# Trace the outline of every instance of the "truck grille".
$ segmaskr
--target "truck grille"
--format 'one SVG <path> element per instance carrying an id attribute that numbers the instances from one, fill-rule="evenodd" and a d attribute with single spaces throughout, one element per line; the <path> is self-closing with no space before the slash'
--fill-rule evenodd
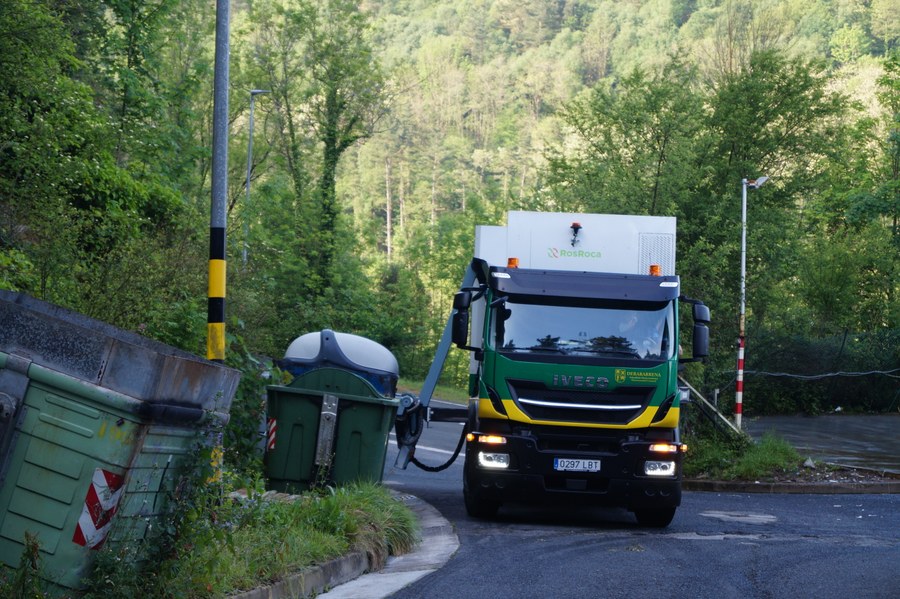
<path id="1" fill-rule="evenodd" d="M 625 424 L 637 417 L 646 407 L 654 391 L 653 387 L 621 387 L 609 392 L 595 390 L 551 389 L 541 382 L 518 380 L 507 380 L 513 400 L 519 408 L 532 419 L 550 421 L 570 421 L 600 424 Z"/>

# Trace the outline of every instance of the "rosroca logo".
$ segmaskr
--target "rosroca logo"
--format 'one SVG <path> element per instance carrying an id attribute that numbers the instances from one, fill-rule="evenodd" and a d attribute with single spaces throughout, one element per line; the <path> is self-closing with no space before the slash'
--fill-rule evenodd
<path id="1" fill-rule="evenodd" d="M 547 254 L 549 258 L 557 259 L 566 258 L 590 258 L 597 259 L 601 258 L 601 251 L 579 250 L 569 250 L 552 247 L 547 247 Z"/>

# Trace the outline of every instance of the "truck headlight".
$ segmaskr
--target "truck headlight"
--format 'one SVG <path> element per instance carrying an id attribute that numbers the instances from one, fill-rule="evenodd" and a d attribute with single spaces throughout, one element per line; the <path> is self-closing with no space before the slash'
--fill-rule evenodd
<path id="1" fill-rule="evenodd" d="M 648 476 L 675 476 L 675 461 L 646 461 L 644 464 L 644 473 Z"/>
<path id="2" fill-rule="evenodd" d="M 478 455 L 478 465 L 484 468 L 497 469 L 505 469 L 509 467 L 510 461 L 510 457 L 508 453 L 479 452 Z"/>

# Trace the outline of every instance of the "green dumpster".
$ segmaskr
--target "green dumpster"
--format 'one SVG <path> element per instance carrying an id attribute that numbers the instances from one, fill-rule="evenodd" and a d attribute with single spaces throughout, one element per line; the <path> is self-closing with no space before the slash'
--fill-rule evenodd
<path id="1" fill-rule="evenodd" d="M 386 361 L 386 349 L 371 340 L 326 330 L 321 333 L 321 345 L 311 358 L 303 358 L 290 352 L 281 366 L 289 371 L 299 372 L 289 385 L 267 387 L 267 407 L 269 435 L 264 464 L 269 488 L 280 492 L 301 492 L 318 483 L 344 484 L 356 481 L 381 482 L 389 436 L 400 400 L 382 394 L 375 386 L 385 376 L 381 388 L 393 394 L 396 384 L 396 362 L 392 355 Z M 342 346 L 353 358 L 338 352 Z M 369 350 L 362 353 L 349 348 Z"/>
<path id="2" fill-rule="evenodd" d="M 0 563 L 15 567 L 19 562 L 26 532 L 38 538 L 45 577 L 58 592 L 82 588 L 97 550 L 106 543 L 123 543 L 143 538 L 164 513 L 167 496 L 175 488 L 184 461 L 212 430 L 225 424 L 240 374 L 234 370 L 109 325 L 20 294 L 0 290 L 0 524 Z"/>

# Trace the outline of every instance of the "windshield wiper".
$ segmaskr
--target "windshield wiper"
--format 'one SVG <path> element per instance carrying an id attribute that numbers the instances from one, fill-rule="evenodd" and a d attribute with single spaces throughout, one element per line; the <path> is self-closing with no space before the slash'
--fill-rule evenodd
<path id="1" fill-rule="evenodd" d="M 532 346 L 524 349 L 531 351 L 545 351 L 565 354 L 568 351 L 562 348 L 545 346 Z"/>
<path id="2" fill-rule="evenodd" d="M 581 348 L 575 351 L 590 353 L 601 354 L 620 355 L 632 357 L 639 357 L 638 353 L 634 351 L 628 350 L 600 349 L 589 348 Z"/>

